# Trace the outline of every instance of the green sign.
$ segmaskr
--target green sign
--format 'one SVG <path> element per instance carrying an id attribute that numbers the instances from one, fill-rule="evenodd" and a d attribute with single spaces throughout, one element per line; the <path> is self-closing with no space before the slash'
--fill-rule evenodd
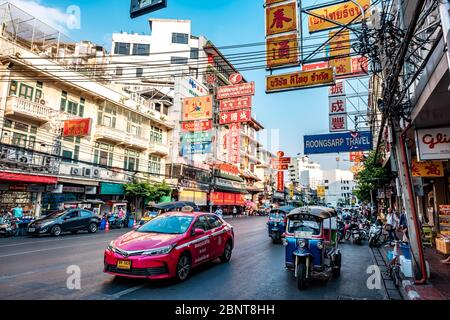
<path id="1" fill-rule="evenodd" d="M 102 183 L 101 184 L 100 189 L 100 193 L 98 194 L 105 195 L 123 195 L 125 194 L 124 189 L 122 184 Z"/>
<path id="2" fill-rule="evenodd" d="M 196 132 L 190 133 L 183 135 L 181 139 L 183 145 L 184 144 L 200 143 L 211 142 L 212 140 L 212 135 L 211 131 L 208 131 L 204 132 Z"/>

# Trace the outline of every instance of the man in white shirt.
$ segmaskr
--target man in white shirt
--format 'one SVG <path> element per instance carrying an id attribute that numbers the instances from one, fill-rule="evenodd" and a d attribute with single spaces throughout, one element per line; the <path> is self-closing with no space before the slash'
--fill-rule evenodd
<path id="1" fill-rule="evenodd" d="M 386 227 L 385 227 L 389 234 L 389 240 L 393 241 L 394 240 L 399 240 L 396 234 L 396 229 L 398 228 L 399 224 L 399 219 L 396 213 L 390 208 L 388 208 L 388 213 L 386 218 L 387 220 Z"/>

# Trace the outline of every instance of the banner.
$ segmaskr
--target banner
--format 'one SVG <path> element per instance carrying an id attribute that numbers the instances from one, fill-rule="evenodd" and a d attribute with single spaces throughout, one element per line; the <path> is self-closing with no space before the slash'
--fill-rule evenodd
<path id="1" fill-rule="evenodd" d="M 335 76 L 333 68 L 325 68 L 327 69 L 322 69 L 310 71 L 303 71 L 287 74 L 267 76 L 266 79 L 266 93 L 271 93 L 278 92 L 301 89 L 306 88 L 316 87 L 328 85 L 335 84 Z"/>
<path id="2" fill-rule="evenodd" d="M 220 100 L 233 98 L 247 96 L 251 96 L 255 94 L 255 82 L 252 82 L 248 83 L 243 83 L 235 85 L 219 87 L 217 93 L 217 99 Z"/>
<path id="3" fill-rule="evenodd" d="M 235 164 L 240 164 L 241 160 L 241 125 L 238 123 L 231 125 L 229 131 L 229 151 L 228 149 L 229 155 L 230 163 Z"/>
<path id="4" fill-rule="evenodd" d="M 450 159 L 450 127 L 441 127 L 443 128 L 420 129 L 416 129 L 416 143 L 418 152 L 418 156 L 420 160 L 446 160 Z"/>
<path id="5" fill-rule="evenodd" d="M 339 132 L 346 131 L 348 130 L 347 123 L 347 114 L 338 114 L 334 115 L 330 115 L 330 132 Z"/>
<path id="6" fill-rule="evenodd" d="M 222 112 L 219 114 L 220 124 L 221 125 L 229 124 L 234 123 L 239 123 L 251 121 L 251 110 L 240 110 L 242 111 Z"/>
<path id="7" fill-rule="evenodd" d="M 277 174 L 277 191 L 279 192 L 283 192 L 283 194 L 285 190 L 284 177 L 284 171 L 279 171 Z"/>
<path id="8" fill-rule="evenodd" d="M 280 5 L 266 7 L 266 36 L 288 32 L 297 31 L 298 29 L 297 16 L 298 18 L 297 9 L 297 0 L 289 3 Z"/>
<path id="9" fill-rule="evenodd" d="M 63 133 L 63 137 L 82 137 L 89 136 L 91 131 L 92 119 L 90 118 L 85 118 L 87 119 L 82 119 L 68 120 L 64 121 Z"/>
<path id="10" fill-rule="evenodd" d="M 333 153 L 359 151 L 369 151 L 373 149 L 372 133 L 369 131 L 359 131 L 361 132 L 354 133 L 350 132 L 344 133 L 317 135 L 304 136 L 304 155 L 316 154 Z"/>
<path id="11" fill-rule="evenodd" d="M 204 120 L 206 121 L 201 121 L 183 122 L 182 125 L 182 130 L 185 132 L 193 132 L 204 131 L 208 131 L 212 129 L 212 120 Z"/>
<path id="12" fill-rule="evenodd" d="M 205 96 L 201 97 L 188 98 L 182 99 L 183 106 L 183 110 L 182 121 L 191 121 L 212 119 L 213 112 L 212 111 L 213 105 L 213 101 L 212 96 Z"/>
<path id="13" fill-rule="evenodd" d="M 246 109 L 251 109 L 252 107 L 252 98 L 251 96 L 247 96 L 245 97 L 241 97 L 224 100 L 220 100 L 220 106 L 219 111 L 222 112 L 239 110 Z"/>
<path id="14" fill-rule="evenodd" d="M 212 140 L 212 132 L 210 131 L 207 131 L 203 132 L 193 132 L 181 135 L 181 140 L 182 144 L 200 143 L 207 142 L 211 142 Z"/>
<path id="15" fill-rule="evenodd" d="M 292 66 L 297 66 L 300 62 L 300 56 L 298 40 L 298 34 L 290 34 L 292 35 L 281 36 L 273 38 L 267 40 L 267 68 L 271 69 L 276 68 Z"/>
<path id="16" fill-rule="evenodd" d="M 315 15 L 308 15 L 308 28 L 310 33 L 336 28 L 342 28 L 338 24 L 327 21 L 318 17 L 323 17 L 341 24 L 357 23 L 361 21 L 363 16 L 359 6 L 351 1 L 348 1 L 343 3 L 329 6 L 321 8 L 310 10 L 309 12 Z M 370 0 L 356 0 L 362 6 L 365 11 L 366 17 L 368 13 L 367 9 L 369 8 L 370 4 Z"/>
<path id="17" fill-rule="evenodd" d="M 412 164 L 412 171 L 413 177 L 444 177 L 444 169 L 443 162 L 441 161 L 431 161 L 419 162 L 413 159 Z"/>

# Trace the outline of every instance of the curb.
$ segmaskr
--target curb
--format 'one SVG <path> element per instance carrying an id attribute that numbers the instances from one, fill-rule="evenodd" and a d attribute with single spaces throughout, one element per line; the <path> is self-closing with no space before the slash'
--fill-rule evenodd
<path id="1" fill-rule="evenodd" d="M 406 280 L 402 281 L 402 287 L 405 292 L 406 292 L 406 296 L 408 299 L 409 300 L 423 300 L 419 294 L 416 290 L 415 286 L 413 284 L 410 280 Z"/>

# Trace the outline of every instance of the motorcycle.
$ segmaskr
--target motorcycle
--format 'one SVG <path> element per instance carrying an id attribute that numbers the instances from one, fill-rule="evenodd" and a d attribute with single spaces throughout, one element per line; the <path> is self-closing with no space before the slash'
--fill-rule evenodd
<path id="1" fill-rule="evenodd" d="M 118 229 L 126 227 L 124 225 L 125 222 L 123 218 L 119 218 L 117 214 L 113 214 L 115 215 L 110 215 L 108 218 L 109 225 L 110 229 Z"/>
<path id="2" fill-rule="evenodd" d="M 369 234 L 369 246 L 372 247 L 376 247 L 381 245 L 386 241 L 387 237 L 384 233 L 384 229 L 382 224 L 380 223 L 376 223 L 371 226 Z"/>
<path id="3" fill-rule="evenodd" d="M 13 237 L 16 233 L 16 223 L 6 218 L 0 218 L 0 236 L 3 237 Z"/>
<path id="4" fill-rule="evenodd" d="M 337 242 L 341 244 L 345 236 L 345 229 L 346 225 L 343 220 L 339 219 L 337 221 Z"/>

